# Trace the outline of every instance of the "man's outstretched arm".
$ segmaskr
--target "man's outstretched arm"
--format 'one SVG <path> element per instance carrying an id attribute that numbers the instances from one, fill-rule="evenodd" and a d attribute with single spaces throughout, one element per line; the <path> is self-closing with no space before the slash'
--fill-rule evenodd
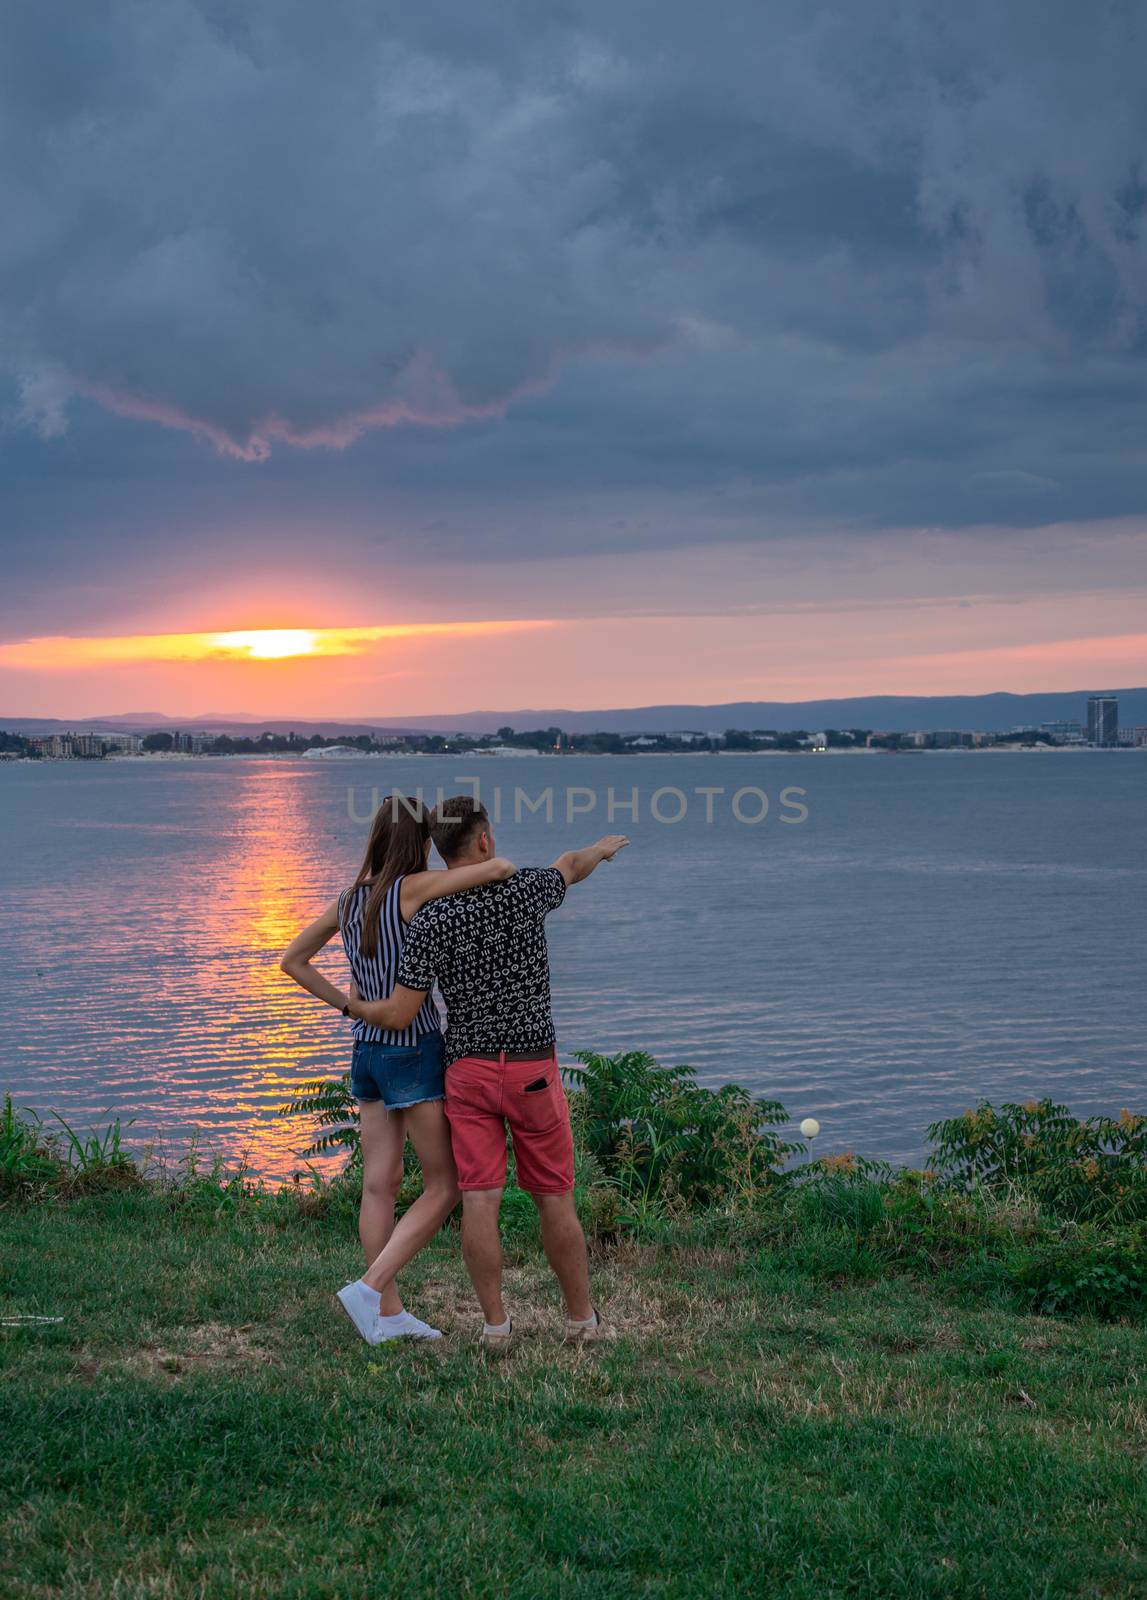
<path id="1" fill-rule="evenodd" d="M 552 864 L 562 875 L 568 886 L 581 881 L 589 876 L 602 861 L 611 861 L 618 852 L 629 844 L 629 839 L 621 835 L 608 835 L 593 844 L 578 850 L 564 853 Z"/>

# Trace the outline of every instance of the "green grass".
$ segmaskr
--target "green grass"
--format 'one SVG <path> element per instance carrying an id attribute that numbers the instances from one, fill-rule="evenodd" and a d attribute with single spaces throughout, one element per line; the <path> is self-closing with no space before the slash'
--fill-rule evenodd
<path id="1" fill-rule="evenodd" d="M 63 1322 L 0 1328 L 0 1595 L 17 1600 L 255 1597 L 464 1596 L 541 1600 L 643 1596 L 1126 1596 L 1146 1592 L 1147 1331 L 1141 1325 L 1027 1315 L 989 1280 L 896 1273 L 840 1228 L 777 1233 L 745 1223 L 683 1221 L 593 1252 L 598 1298 L 621 1335 L 614 1344 L 578 1351 L 561 1347 L 555 1293 L 529 1229 L 514 1236 L 509 1293 L 522 1338 L 507 1361 L 492 1361 L 472 1342 L 477 1322 L 451 1230 L 405 1274 L 407 1302 L 448 1329 L 441 1346 L 367 1349 L 334 1306 L 331 1291 L 360 1268 L 349 1214 L 292 1196 L 187 1205 L 153 1187 L 59 1198 L 0 1211 L 0 1290 L 5 1313 L 62 1316 Z"/>

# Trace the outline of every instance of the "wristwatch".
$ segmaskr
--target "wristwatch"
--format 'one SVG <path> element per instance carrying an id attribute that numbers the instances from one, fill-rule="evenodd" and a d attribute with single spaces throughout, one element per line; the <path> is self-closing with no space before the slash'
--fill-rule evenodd
<path id="1" fill-rule="evenodd" d="M 351 1018 L 352 1015 L 349 1002 L 342 1006 L 341 1010 L 344 1017 Z"/>

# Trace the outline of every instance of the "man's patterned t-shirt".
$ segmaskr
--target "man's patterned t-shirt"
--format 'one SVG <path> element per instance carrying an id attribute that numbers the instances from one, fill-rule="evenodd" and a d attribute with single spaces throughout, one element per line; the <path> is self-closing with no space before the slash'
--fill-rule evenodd
<path id="1" fill-rule="evenodd" d="M 472 1054 L 495 1055 L 500 1051 L 544 1051 L 555 1043 L 544 918 L 562 903 L 567 885 L 557 868 L 519 870 L 512 878 L 432 901 L 413 917 L 404 941 L 397 982 L 413 990 L 430 990 L 436 980 L 447 1005 L 446 1062 Z"/>

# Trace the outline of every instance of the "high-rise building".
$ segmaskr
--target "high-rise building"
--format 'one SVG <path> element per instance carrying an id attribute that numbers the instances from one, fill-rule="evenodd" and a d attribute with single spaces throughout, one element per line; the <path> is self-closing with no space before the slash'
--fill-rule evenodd
<path id="1" fill-rule="evenodd" d="M 1095 746 L 1112 746 L 1118 743 L 1118 698 L 1114 696 L 1095 695 L 1088 698 L 1088 742 Z"/>

